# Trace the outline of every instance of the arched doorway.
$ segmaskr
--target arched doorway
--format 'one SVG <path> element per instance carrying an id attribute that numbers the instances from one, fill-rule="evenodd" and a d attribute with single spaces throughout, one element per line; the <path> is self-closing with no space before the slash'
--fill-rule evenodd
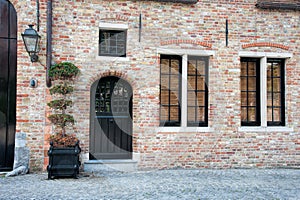
<path id="1" fill-rule="evenodd" d="M 132 88 L 128 82 L 118 77 L 112 76 L 104 77 L 94 83 L 91 88 L 91 111 L 90 143 L 90 159 L 94 159 L 98 160 L 103 159 L 132 159 Z"/>
<path id="2" fill-rule="evenodd" d="M 16 115 L 16 82 L 17 42 L 17 17 L 16 12 L 13 6 L 9 1 L 5 0 L 0 0 L 0 171 L 11 170 L 13 166 L 14 156 L 15 137 Z"/>

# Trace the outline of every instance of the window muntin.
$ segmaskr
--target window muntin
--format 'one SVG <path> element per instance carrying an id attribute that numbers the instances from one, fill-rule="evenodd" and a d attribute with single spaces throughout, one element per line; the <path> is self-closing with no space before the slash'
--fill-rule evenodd
<path id="1" fill-rule="evenodd" d="M 193 56 L 189 56 L 161 55 L 160 60 L 160 126 L 187 126 L 191 127 L 208 126 L 208 57 Z"/>
<path id="2" fill-rule="evenodd" d="M 188 86 L 187 87 L 187 126 L 207 126 L 208 124 L 208 67 L 208 58 L 206 57 L 188 56 L 187 82 Z"/>
<path id="3" fill-rule="evenodd" d="M 179 56 L 175 56 L 161 55 L 160 66 L 161 71 L 160 88 L 160 126 L 180 126 L 181 122 L 181 108 L 180 110 L 181 102 L 180 104 L 181 96 L 181 73 L 182 67 L 181 62 L 182 58 Z"/>
<path id="4" fill-rule="evenodd" d="M 100 29 L 99 34 L 99 56 L 107 56 L 122 57 L 126 57 L 126 34 L 127 36 L 126 30 L 106 30 Z"/>
<path id="5" fill-rule="evenodd" d="M 284 107 L 285 109 L 284 102 L 285 102 L 284 95 L 284 60 L 282 59 L 267 59 L 267 125 L 270 126 L 284 126 L 285 124 L 285 118 L 284 111 L 285 113 Z"/>
<path id="6" fill-rule="evenodd" d="M 259 126 L 261 125 L 260 118 L 260 74 L 259 76 L 260 70 L 260 59 L 256 58 L 241 58 L 241 120 L 242 126 Z"/>

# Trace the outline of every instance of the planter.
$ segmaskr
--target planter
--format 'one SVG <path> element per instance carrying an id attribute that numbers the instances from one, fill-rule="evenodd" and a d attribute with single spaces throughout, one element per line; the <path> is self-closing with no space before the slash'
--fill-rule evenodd
<path id="1" fill-rule="evenodd" d="M 78 142 L 74 147 L 54 147 L 52 142 L 50 148 L 48 151 L 49 160 L 49 164 L 47 167 L 48 175 L 48 179 L 51 179 L 61 177 L 71 177 L 76 178 L 79 173 L 79 168 L 81 164 L 79 160 L 79 155 L 81 151 L 81 147 L 80 149 Z"/>

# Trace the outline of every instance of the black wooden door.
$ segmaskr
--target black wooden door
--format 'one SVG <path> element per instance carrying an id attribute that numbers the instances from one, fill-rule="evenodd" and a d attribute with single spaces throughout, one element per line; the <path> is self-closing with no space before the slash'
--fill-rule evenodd
<path id="1" fill-rule="evenodd" d="M 13 166 L 14 156 L 15 135 L 16 117 L 16 70 L 17 36 L 17 18 L 16 13 L 14 8 L 9 1 L 5 0 L 0 0 L 0 170 L 2 171 L 7 170 L 11 170 Z"/>
<path id="2" fill-rule="evenodd" d="M 100 79 L 93 84 L 91 90 L 91 123 L 90 146 L 90 159 L 132 159 L 132 89 L 128 82 L 117 77 L 109 76 Z"/>

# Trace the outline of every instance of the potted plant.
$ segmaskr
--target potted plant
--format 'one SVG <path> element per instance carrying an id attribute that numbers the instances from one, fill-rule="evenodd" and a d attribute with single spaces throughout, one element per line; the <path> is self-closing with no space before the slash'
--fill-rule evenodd
<path id="1" fill-rule="evenodd" d="M 68 107 L 72 106 L 72 102 L 70 99 L 70 95 L 74 89 L 72 85 L 72 82 L 79 73 L 79 69 L 73 64 L 69 62 L 61 62 L 50 67 L 49 74 L 54 86 L 50 89 L 50 93 L 54 99 L 47 104 L 53 110 L 52 114 L 48 116 L 48 118 L 54 126 L 55 133 L 49 137 L 50 144 L 50 148 L 48 152 L 49 160 L 49 164 L 47 167 L 48 174 L 48 178 L 51 179 L 55 177 L 62 177 L 71 176 L 76 178 L 79 173 L 79 168 L 81 164 L 79 160 L 79 155 L 81 151 L 79 145 L 79 141 L 75 134 L 70 134 L 66 133 L 68 127 L 74 125 L 74 119 L 72 115 L 67 113 L 66 111 Z"/>

